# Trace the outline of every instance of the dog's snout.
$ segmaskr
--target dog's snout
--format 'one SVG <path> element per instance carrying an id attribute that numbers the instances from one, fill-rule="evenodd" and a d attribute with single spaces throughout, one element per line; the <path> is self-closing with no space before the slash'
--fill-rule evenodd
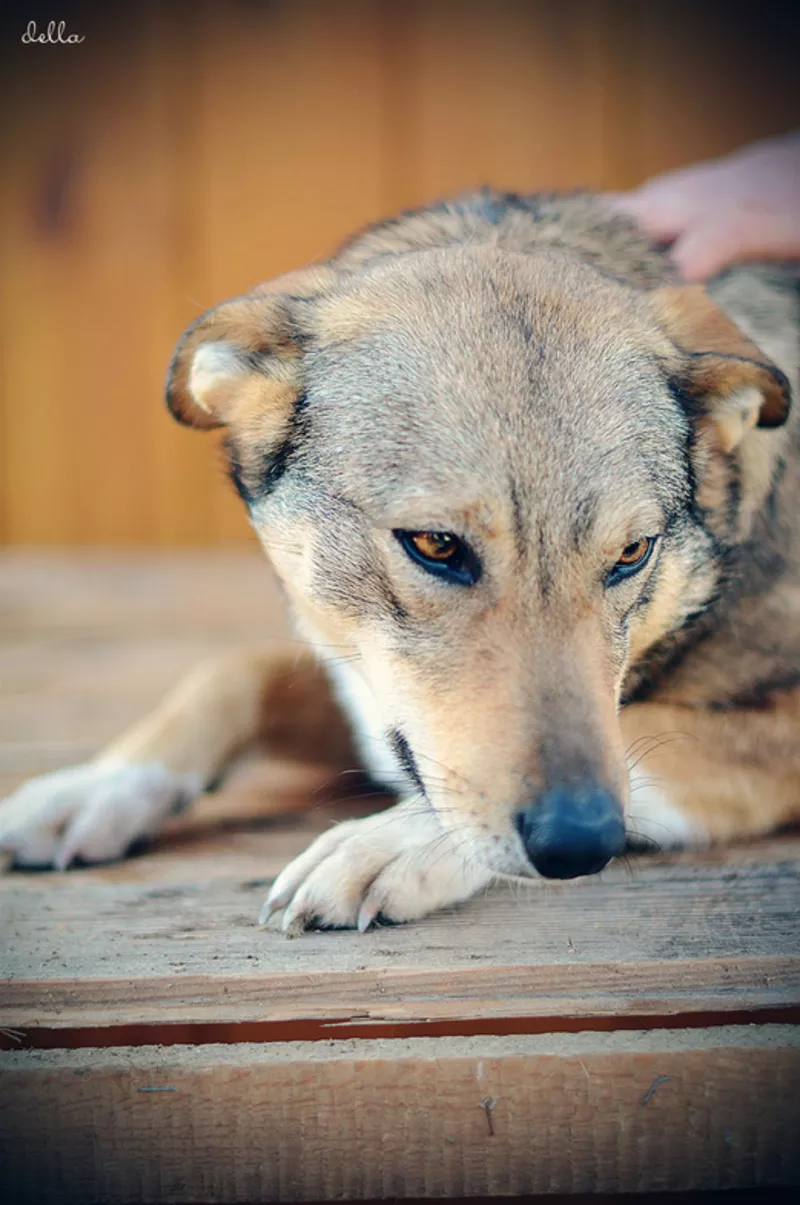
<path id="1" fill-rule="evenodd" d="M 540 874 L 549 878 L 567 879 L 595 873 L 602 869 L 612 858 L 622 853 L 625 845 L 625 831 L 621 805 L 613 795 L 599 785 L 587 784 L 558 786 L 550 789 L 536 801 L 516 814 L 516 825 L 531 863 Z"/>

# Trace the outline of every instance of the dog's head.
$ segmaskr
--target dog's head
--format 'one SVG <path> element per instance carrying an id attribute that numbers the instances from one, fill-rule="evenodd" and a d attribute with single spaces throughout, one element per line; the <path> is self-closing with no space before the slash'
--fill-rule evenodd
<path id="1" fill-rule="evenodd" d="M 616 712 L 627 673 L 646 652 L 704 608 L 717 590 L 722 548 L 736 539 L 742 477 L 734 468 L 741 448 L 787 417 L 787 381 L 699 288 L 636 289 L 605 276 L 573 255 L 550 248 L 524 255 L 487 246 L 461 246 L 381 259 L 352 272 L 332 265 L 297 273 L 211 311 L 186 332 L 170 373 L 169 404 L 179 420 L 198 427 L 225 426 L 235 480 L 305 631 L 330 661 L 346 661 L 373 723 L 446 825 L 498 872 L 568 877 L 597 870 L 622 849 L 628 771 Z"/>

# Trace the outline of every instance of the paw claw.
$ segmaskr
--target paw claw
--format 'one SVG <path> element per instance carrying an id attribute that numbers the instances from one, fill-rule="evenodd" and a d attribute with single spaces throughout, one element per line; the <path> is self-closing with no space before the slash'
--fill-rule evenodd
<path id="1" fill-rule="evenodd" d="M 311 925 L 313 918 L 300 911 L 295 912 L 291 910 L 287 910 L 283 918 L 281 926 L 281 930 L 284 935 L 288 937 L 295 937 L 300 935 L 307 930 Z"/>
<path id="2" fill-rule="evenodd" d="M 260 911 L 257 923 L 257 927 L 263 927 L 275 913 L 285 907 L 285 902 L 278 897 L 274 898 L 270 895 L 268 895 Z"/>
<path id="3" fill-rule="evenodd" d="M 379 910 L 374 904 L 367 900 L 365 900 L 360 907 L 357 920 L 357 928 L 360 933 L 366 932 L 377 918 Z"/>
<path id="4" fill-rule="evenodd" d="M 431 811 L 422 813 L 416 801 L 413 807 L 401 804 L 388 812 L 340 825 L 324 834 L 281 873 L 270 892 L 261 913 L 260 924 L 283 908 L 282 932 L 291 937 L 313 927 L 328 929 L 356 928 L 363 933 L 385 916 L 387 922 L 404 922 L 465 899 L 492 879 L 491 872 L 463 859 L 459 841 L 450 848 L 442 844 L 444 835 L 438 817 Z M 431 848 L 436 848 L 435 874 L 427 857 Z"/>
<path id="5" fill-rule="evenodd" d="M 64 872 L 70 869 L 76 862 L 79 856 L 79 851 L 74 840 L 70 840 L 69 832 L 66 837 L 57 849 L 53 858 L 53 868 L 58 871 Z"/>

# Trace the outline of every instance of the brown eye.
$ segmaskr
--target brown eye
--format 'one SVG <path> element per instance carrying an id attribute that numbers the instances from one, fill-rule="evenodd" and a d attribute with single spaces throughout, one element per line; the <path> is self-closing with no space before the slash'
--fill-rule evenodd
<path id="1" fill-rule="evenodd" d="M 434 531 L 411 531 L 399 529 L 392 532 L 411 560 L 433 575 L 458 585 L 474 585 L 481 576 L 481 565 L 474 553 L 460 538 L 451 533 Z"/>
<path id="2" fill-rule="evenodd" d="M 409 533 L 410 541 L 421 556 L 428 559 L 440 562 L 449 562 L 458 553 L 459 543 L 456 538 L 448 533 L 432 532 Z"/>
<path id="3" fill-rule="evenodd" d="M 650 537 L 632 542 L 624 548 L 619 559 L 610 571 L 607 578 L 607 585 L 616 585 L 621 581 L 639 572 L 648 562 L 656 543 L 656 537 Z"/>
<path id="4" fill-rule="evenodd" d="M 650 544 L 647 539 L 643 539 L 630 544 L 625 548 L 619 560 L 618 564 L 628 567 L 632 567 L 636 565 L 646 557 L 649 551 Z"/>

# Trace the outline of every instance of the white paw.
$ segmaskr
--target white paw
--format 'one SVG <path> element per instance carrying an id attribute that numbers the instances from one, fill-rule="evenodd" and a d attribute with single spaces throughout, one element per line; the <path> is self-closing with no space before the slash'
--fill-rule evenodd
<path id="1" fill-rule="evenodd" d="M 417 919 L 437 909 L 463 901 L 492 880 L 493 873 L 459 851 L 464 848 L 458 838 L 444 831 L 433 811 L 421 801 L 409 800 L 375 816 L 341 823 L 322 835 L 278 876 L 266 900 L 259 922 L 263 924 L 273 913 L 283 910 L 283 932 L 295 932 L 311 927 L 335 928 L 355 927 L 364 932 L 375 919 L 396 922 Z"/>
<path id="2" fill-rule="evenodd" d="M 0 804 L 0 870 L 12 866 L 52 866 L 65 870 L 73 861 L 98 862 L 121 858 L 134 841 L 155 835 L 169 815 L 183 809 L 197 793 L 201 785 L 196 775 L 174 775 L 160 765 L 130 765 L 109 760 L 78 765 L 30 780 Z"/>
<path id="3" fill-rule="evenodd" d="M 662 849 L 696 848 L 708 845 L 709 837 L 706 831 L 683 810 L 673 803 L 666 791 L 646 780 L 638 784 L 634 775 L 631 779 L 630 802 L 626 822 L 627 836 L 632 847 L 646 849 Z"/>

